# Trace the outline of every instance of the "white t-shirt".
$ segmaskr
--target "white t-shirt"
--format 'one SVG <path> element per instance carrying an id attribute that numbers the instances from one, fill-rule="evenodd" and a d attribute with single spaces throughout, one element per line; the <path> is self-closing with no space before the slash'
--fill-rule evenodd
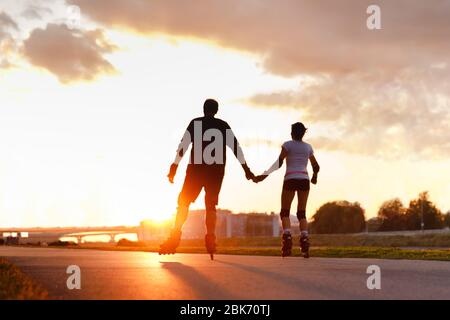
<path id="1" fill-rule="evenodd" d="M 302 141 L 291 140 L 286 142 L 281 146 L 287 151 L 286 164 L 287 162 L 286 172 L 284 180 L 297 179 L 309 179 L 307 168 L 309 157 L 314 154 L 313 149 L 311 145 L 307 143 Z"/>

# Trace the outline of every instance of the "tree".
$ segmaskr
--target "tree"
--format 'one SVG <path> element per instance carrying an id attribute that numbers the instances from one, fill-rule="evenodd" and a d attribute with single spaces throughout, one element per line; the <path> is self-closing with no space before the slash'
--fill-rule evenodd
<path id="1" fill-rule="evenodd" d="M 450 227 L 450 211 L 449 211 L 445 214 L 444 219 L 444 224 L 446 227 Z"/>
<path id="2" fill-rule="evenodd" d="M 379 209 L 378 216 L 381 220 L 381 224 L 378 231 L 383 231 L 406 230 L 406 209 L 401 201 L 397 197 L 396 199 L 392 199 L 384 202 Z"/>
<path id="3" fill-rule="evenodd" d="M 366 221 L 366 228 L 368 232 L 375 232 L 380 231 L 380 228 L 382 224 L 382 219 L 378 217 L 374 217 Z"/>
<path id="4" fill-rule="evenodd" d="M 315 233 L 355 233 L 365 231 L 365 221 L 364 210 L 358 202 L 352 203 L 345 201 L 335 201 L 333 202 L 329 202 L 323 205 L 318 209 L 313 217 L 313 221 L 311 224 L 311 231 Z"/>
<path id="5" fill-rule="evenodd" d="M 420 193 L 418 198 L 410 201 L 409 207 L 406 212 L 406 230 L 421 230 L 422 214 L 423 210 L 423 217 L 424 229 L 439 229 L 444 227 L 444 221 L 443 216 L 441 212 L 429 199 L 428 191 Z"/>

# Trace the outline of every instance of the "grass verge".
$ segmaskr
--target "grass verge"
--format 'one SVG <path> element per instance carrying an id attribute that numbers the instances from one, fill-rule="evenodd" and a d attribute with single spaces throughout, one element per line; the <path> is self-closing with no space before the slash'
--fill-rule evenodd
<path id="1" fill-rule="evenodd" d="M 318 257 L 365 258 L 395 259 L 434 260 L 450 261 L 450 232 L 445 233 L 404 235 L 364 234 L 337 234 L 331 235 L 311 234 L 310 238 L 313 245 L 311 256 Z M 226 254 L 280 256 L 280 237 L 248 237 L 246 238 L 218 238 L 218 254 Z M 141 242 L 125 241 L 121 240 L 117 245 L 106 243 L 85 243 L 74 246 L 67 243 L 62 247 L 69 248 L 126 251 L 135 251 L 158 252 L 160 240 Z M 178 253 L 205 253 L 204 239 L 182 239 Z M 300 256 L 299 249 L 294 250 L 295 255 Z"/>
<path id="2" fill-rule="evenodd" d="M 450 248 L 450 232 L 446 233 L 438 234 L 393 235 L 356 234 L 310 234 L 310 241 L 316 247 L 332 247 L 336 246 L 343 247 L 425 247 Z M 278 247 L 281 241 L 279 237 L 236 237 L 234 238 L 218 238 L 218 245 L 221 247 Z M 204 247 L 204 239 L 182 239 L 181 246 L 194 247 Z M 158 246 L 161 240 L 152 240 L 144 243 L 138 242 L 129 243 L 130 245 L 137 246 Z M 298 235 L 294 237 L 298 240 Z"/>
<path id="3" fill-rule="evenodd" d="M 4 259 L 0 257 L 0 300 L 39 300 L 46 299 L 48 294 L 45 289 L 44 289 L 28 276 L 21 271 L 18 267 L 10 263 Z"/>
<path id="4" fill-rule="evenodd" d="M 393 247 L 343 247 L 312 247 L 310 251 L 311 257 L 355 258 L 397 259 L 422 260 L 429 260 L 450 261 L 450 249 L 405 249 Z M 280 256 L 280 247 L 255 247 L 251 246 L 241 247 L 232 247 L 218 247 L 218 254 L 248 255 L 269 256 Z M 82 244 L 84 245 L 69 248 L 88 249 L 116 251 L 158 252 L 158 246 L 124 247 L 126 246 L 106 246 L 98 244 Z M 204 247 L 196 246 L 182 246 L 176 251 L 179 253 L 206 253 Z M 293 256 L 300 256 L 300 250 L 295 247 Z"/>

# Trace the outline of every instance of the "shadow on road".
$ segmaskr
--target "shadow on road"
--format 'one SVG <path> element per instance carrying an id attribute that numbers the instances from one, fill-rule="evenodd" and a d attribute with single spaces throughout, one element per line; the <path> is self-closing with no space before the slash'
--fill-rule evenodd
<path id="1" fill-rule="evenodd" d="M 283 275 L 284 274 L 269 271 L 256 267 L 218 260 L 216 258 L 216 263 L 221 263 L 250 272 L 256 273 L 266 278 L 269 278 L 276 281 L 276 282 L 280 282 L 288 286 L 297 287 L 303 288 L 305 293 L 312 292 L 319 293 L 321 296 L 321 298 L 336 297 L 340 297 L 345 300 L 345 296 L 352 296 L 358 298 L 365 298 L 353 291 L 349 292 L 341 286 L 334 288 L 326 284 L 328 283 L 318 283 L 311 279 L 302 278 L 301 275 L 302 273 L 300 269 L 298 271 L 299 277 L 294 277 Z M 300 299 L 305 298 L 300 296 L 293 299 Z"/>
<path id="2" fill-rule="evenodd" d="M 178 262 L 160 262 L 163 268 L 165 269 L 185 283 L 192 289 L 199 299 L 236 299 L 233 295 L 219 285 L 212 282 L 206 277 L 202 275 L 193 268 Z"/>

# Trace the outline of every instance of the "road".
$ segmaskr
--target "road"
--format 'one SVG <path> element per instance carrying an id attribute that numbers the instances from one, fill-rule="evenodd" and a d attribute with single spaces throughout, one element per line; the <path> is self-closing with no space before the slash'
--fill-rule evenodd
<path id="1" fill-rule="evenodd" d="M 5 257 L 39 282 L 48 289 L 50 297 L 56 299 L 450 299 L 450 262 L 427 261 L 363 259 L 319 258 L 306 259 L 295 257 L 288 258 L 274 257 L 217 255 L 215 261 L 210 261 L 206 254 L 179 254 L 171 256 L 159 256 L 154 253 L 37 248 L 0 247 L 0 257 Z M 81 290 L 68 290 L 66 283 L 68 276 L 65 271 L 69 265 L 78 265 L 81 269 Z M 378 265 L 381 269 L 381 290 L 369 290 L 366 283 L 369 276 L 366 272 L 368 265 Z"/>

